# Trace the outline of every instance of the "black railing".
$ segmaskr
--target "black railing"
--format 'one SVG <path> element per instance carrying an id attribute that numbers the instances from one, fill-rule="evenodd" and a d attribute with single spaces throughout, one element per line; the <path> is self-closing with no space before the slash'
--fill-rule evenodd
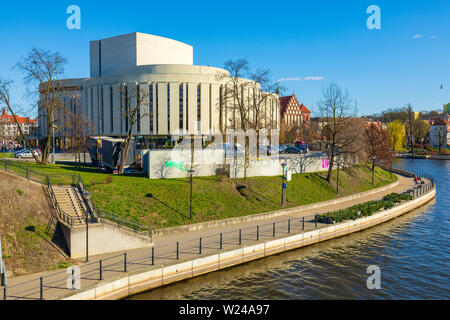
<path id="1" fill-rule="evenodd" d="M 60 207 L 55 194 L 54 195 L 53 187 L 50 181 L 50 179 L 48 179 L 48 184 L 47 184 L 51 201 L 56 211 L 57 215 L 58 218 L 70 226 L 74 226 L 75 222 L 72 216 L 62 211 Z M 76 221 L 80 223 L 82 222 L 78 221 Z"/>
<path id="2" fill-rule="evenodd" d="M 294 235 L 322 228 L 328 227 L 332 219 L 321 220 L 318 214 L 297 218 L 285 219 L 274 222 L 266 223 L 207 236 L 193 237 L 188 240 L 173 242 L 117 255 L 91 263 L 85 264 L 79 267 L 81 274 L 78 280 L 91 281 L 95 282 L 104 279 L 107 274 L 115 275 L 119 272 L 136 272 L 144 269 L 161 267 L 171 263 L 177 263 L 181 260 L 187 261 L 200 255 L 209 255 L 266 241 L 270 241 L 277 237 L 283 237 L 287 235 Z M 53 293 L 52 298 L 62 294 L 66 294 L 75 289 L 68 286 L 68 274 L 66 270 L 3 288 L 3 299 L 18 299 L 41 300 L 45 299 L 45 291 L 59 289 L 58 294 Z M 136 226 L 136 232 L 145 230 L 137 229 L 140 225 L 135 222 L 131 223 L 122 217 L 113 214 L 105 210 L 100 209 L 100 218 L 107 218 L 121 226 L 131 227 Z M 435 188 L 433 180 L 430 175 L 426 183 L 415 186 L 416 191 L 415 197 L 431 191 Z M 24 286 L 31 286 L 22 290 L 15 290 Z M 57 276 L 61 277 L 57 280 L 50 280 Z M 72 284 L 74 279 L 72 271 Z M 419 173 L 418 177 L 422 177 Z"/>
<path id="3" fill-rule="evenodd" d="M 135 272 L 146 268 L 157 267 L 181 260 L 189 260 L 200 255 L 211 254 L 264 241 L 270 241 L 277 237 L 282 237 L 289 234 L 298 234 L 303 232 L 325 227 L 328 225 L 318 223 L 315 214 L 311 216 L 293 219 L 288 219 L 235 230 L 214 235 L 191 239 L 144 249 L 121 254 L 79 266 L 81 274 L 79 280 L 90 281 L 96 281 L 103 280 L 107 274 L 116 274 L 120 272 Z M 73 288 L 67 287 L 69 274 L 66 270 L 20 283 L 11 285 L 3 289 L 3 299 L 17 299 L 44 300 L 46 291 L 58 289 L 59 295 L 70 292 Z M 130 223 L 121 219 L 117 223 Z M 17 289 L 28 285 L 29 288 Z M 60 280 L 52 280 L 59 276 Z"/>
<path id="4" fill-rule="evenodd" d="M 53 188 L 54 185 L 70 185 L 76 187 L 80 194 L 90 216 L 89 221 L 91 223 L 97 223 L 100 218 L 104 222 L 110 221 L 117 224 L 119 222 L 121 227 L 128 228 L 137 232 L 144 232 L 153 235 L 153 230 L 137 222 L 128 219 L 118 214 L 96 207 L 92 199 L 86 197 L 87 188 L 80 174 L 48 174 L 39 170 L 31 169 L 27 167 L 9 160 L 0 159 L 0 168 L 2 168 L 6 171 L 36 182 L 47 185 L 49 190 L 51 200 L 53 203 L 60 219 L 71 226 L 82 223 L 80 219 L 75 219 L 61 210 L 56 199 Z"/>
<path id="5" fill-rule="evenodd" d="M 127 218 L 109 211 L 98 207 L 97 211 L 97 215 L 101 222 L 111 223 L 119 227 L 125 227 L 132 230 L 137 233 L 145 233 L 152 237 L 153 233 L 152 229 L 148 227 L 144 226 L 138 222 Z"/>

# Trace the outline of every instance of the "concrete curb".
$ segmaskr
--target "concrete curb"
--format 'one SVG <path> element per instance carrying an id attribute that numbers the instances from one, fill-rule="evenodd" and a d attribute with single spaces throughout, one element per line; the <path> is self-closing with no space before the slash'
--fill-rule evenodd
<path id="1" fill-rule="evenodd" d="M 79 293 L 63 297 L 62 300 L 110 300 L 123 298 L 175 282 L 195 277 L 199 275 L 219 270 L 279 253 L 303 247 L 312 244 L 328 240 L 364 230 L 382 223 L 420 207 L 436 197 L 436 188 L 429 192 L 411 201 L 406 202 L 390 209 L 379 212 L 369 217 L 365 217 L 355 220 L 347 221 L 316 230 L 294 235 L 228 251 L 219 253 L 189 261 L 171 265 L 149 271 L 139 272 L 103 283 Z"/>
<path id="2" fill-rule="evenodd" d="M 398 186 L 399 182 L 398 179 L 396 182 L 376 189 L 340 198 L 322 202 L 286 209 L 240 217 L 214 221 L 205 222 L 196 224 L 167 228 L 153 231 L 153 237 L 156 237 L 178 233 L 198 231 L 209 228 L 220 227 L 245 223 L 274 218 L 287 215 L 300 213 L 309 210 L 315 209 L 348 201 L 369 196 L 373 194 L 387 190 Z"/>

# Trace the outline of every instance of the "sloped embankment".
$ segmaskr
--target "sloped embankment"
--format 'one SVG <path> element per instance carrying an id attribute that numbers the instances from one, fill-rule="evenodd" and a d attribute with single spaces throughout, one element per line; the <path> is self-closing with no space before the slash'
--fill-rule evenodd
<path id="1" fill-rule="evenodd" d="M 27 182 L 26 180 L 6 173 L 0 172 L 0 233 L 2 237 L 3 258 L 8 272 L 9 277 L 17 276 L 49 270 L 67 266 L 71 261 L 59 250 L 51 242 L 53 234 L 49 236 L 45 232 L 51 216 L 51 208 L 49 205 L 42 185 Z"/>

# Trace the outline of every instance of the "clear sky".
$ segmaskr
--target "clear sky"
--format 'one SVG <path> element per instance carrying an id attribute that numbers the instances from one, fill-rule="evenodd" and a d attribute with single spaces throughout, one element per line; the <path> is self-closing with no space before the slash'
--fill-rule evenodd
<path id="1" fill-rule="evenodd" d="M 70 60 L 65 72 L 68 78 L 89 77 L 89 41 L 132 32 L 142 32 L 174 39 L 194 46 L 194 64 L 222 67 L 227 59 L 247 58 L 252 66 L 271 69 L 273 80 L 289 79 L 283 84 L 312 110 L 316 110 L 323 86 L 334 82 L 349 90 L 351 96 L 357 100 L 359 114 L 374 114 L 390 107 L 399 107 L 411 102 L 417 111 L 422 110 L 442 109 L 443 104 L 450 102 L 450 1 L 446 0 L 399 0 L 377 1 L 356 0 L 236 1 L 175 1 L 123 1 L 105 0 L 77 1 L 73 0 L 9 1 L 1 0 L 0 19 L 1 48 L 0 53 L 0 77 L 14 80 L 14 98 L 16 103 L 26 105 L 22 76 L 11 67 L 34 46 L 59 52 Z M 68 5 L 78 5 L 81 9 L 81 30 L 67 30 L 66 21 L 69 16 L 66 12 Z M 381 10 L 381 30 L 368 30 L 366 23 L 370 15 L 366 11 L 370 5 L 378 5 Z"/>

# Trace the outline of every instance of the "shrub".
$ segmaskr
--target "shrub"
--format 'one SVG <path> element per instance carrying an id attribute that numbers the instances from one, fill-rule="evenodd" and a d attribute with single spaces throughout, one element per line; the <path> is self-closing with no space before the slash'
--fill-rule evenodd
<path id="1" fill-rule="evenodd" d="M 337 223 L 348 220 L 353 220 L 357 219 L 361 216 L 367 217 L 372 215 L 376 212 L 382 210 L 387 210 L 404 201 L 408 201 L 412 200 L 412 196 L 407 194 L 402 194 L 392 193 L 385 196 L 382 200 L 378 201 L 370 201 L 365 203 L 352 206 L 343 210 L 334 211 L 329 214 L 318 215 L 318 221 L 322 223 Z"/>
<path id="2" fill-rule="evenodd" d="M 22 196 L 24 193 L 25 192 L 19 189 L 17 190 L 16 190 L 19 195 Z"/>

